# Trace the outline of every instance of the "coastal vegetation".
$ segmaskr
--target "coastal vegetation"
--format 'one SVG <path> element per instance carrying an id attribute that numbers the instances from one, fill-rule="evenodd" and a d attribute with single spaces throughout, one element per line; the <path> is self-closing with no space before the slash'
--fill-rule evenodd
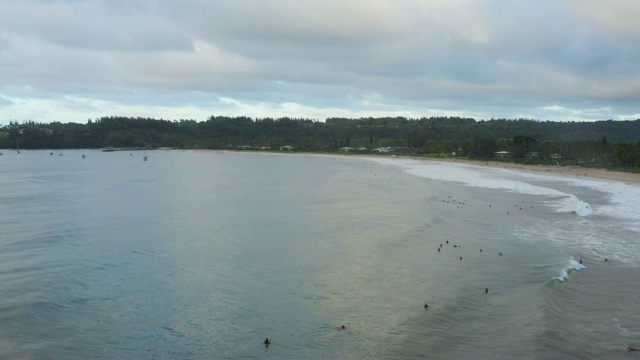
<path id="1" fill-rule="evenodd" d="M 62 123 L 13 122 L 0 128 L 0 148 L 43 149 L 86 148 L 102 148 L 108 146 L 119 148 L 154 148 L 165 147 L 185 149 L 222 149 L 278 151 L 284 146 L 295 151 L 316 152 L 336 152 L 367 153 L 377 149 L 388 149 L 388 153 L 438 157 L 460 156 L 472 159 L 488 159 L 535 164 L 586 166 L 640 172 L 640 120 L 627 121 L 557 122 L 526 119 L 495 119 L 478 121 L 472 118 L 450 117 L 435 117 L 415 119 L 400 117 L 368 118 L 329 118 L 325 121 L 297 118 L 261 118 L 212 116 L 205 121 L 117 117 L 112 116 L 89 120 L 86 124 Z"/>

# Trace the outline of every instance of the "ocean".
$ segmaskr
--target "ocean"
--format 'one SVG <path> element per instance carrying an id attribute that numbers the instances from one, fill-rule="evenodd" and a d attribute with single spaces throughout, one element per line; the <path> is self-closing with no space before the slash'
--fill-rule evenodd
<path id="1" fill-rule="evenodd" d="M 143 152 L 83 150 L 62 151 L 4 151 L 0 159 L 0 359 L 618 359 L 629 358 L 624 346 L 640 347 L 640 185 L 522 172 L 467 164 L 400 158 L 206 151 L 147 151 L 148 161 L 143 161 Z"/>

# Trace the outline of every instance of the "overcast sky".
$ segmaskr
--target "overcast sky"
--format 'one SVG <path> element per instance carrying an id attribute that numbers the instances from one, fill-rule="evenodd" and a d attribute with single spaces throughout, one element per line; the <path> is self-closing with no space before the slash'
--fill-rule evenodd
<path id="1" fill-rule="evenodd" d="M 328 117 L 404 116 L 414 118 L 434 116 L 467 116 L 478 120 L 496 118 L 527 118 L 559 121 L 634 120 L 640 117 L 640 1 L 636 0 L 18 0 L 0 0 L 0 125 L 12 121 L 83 122 L 103 116 L 122 116 L 204 120 L 213 115 L 264 117 L 302 117 L 323 121 Z"/>

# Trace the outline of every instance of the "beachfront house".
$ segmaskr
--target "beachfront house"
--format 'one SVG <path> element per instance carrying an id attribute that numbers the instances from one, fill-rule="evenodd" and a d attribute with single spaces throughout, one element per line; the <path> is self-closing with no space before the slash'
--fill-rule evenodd
<path id="1" fill-rule="evenodd" d="M 524 156 L 525 158 L 530 159 L 538 159 L 543 157 L 545 155 L 541 152 L 527 152 Z"/>
<path id="2" fill-rule="evenodd" d="M 372 149 L 372 152 L 384 153 L 388 153 L 393 151 L 394 150 L 390 147 L 380 147 Z"/>
<path id="3" fill-rule="evenodd" d="M 512 153 L 508 151 L 497 151 L 499 152 L 495 152 L 496 159 L 497 158 L 510 158 L 512 155 Z"/>

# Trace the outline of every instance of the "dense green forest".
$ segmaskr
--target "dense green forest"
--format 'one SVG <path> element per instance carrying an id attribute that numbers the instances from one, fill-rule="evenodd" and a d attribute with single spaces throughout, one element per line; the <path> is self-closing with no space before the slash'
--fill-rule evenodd
<path id="1" fill-rule="evenodd" d="M 147 148 L 170 147 L 174 148 L 279 150 L 284 145 L 292 146 L 295 151 L 336 152 L 340 149 L 361 152 L 368 152 L 384 146 L 392 151 L 430 156 L 461 156 L 480 159 L 499 158 L 504 160 L 531 163 L 550 163 L 636 170 L 640 165 L 640 121 L 553 122 L 524 119 L 496 119 L 480 121 L 471 118 L 449 117 L 437 117 L 414 119 L 399 117 L 349 119 L 345 118 L 329 118 L 324 122 L 307 119 L 283 118 L 262 118 L 211 116 L 207 121 L 112 117 L 88 120 L 86 124 L 60 123 L 12 122 L 0 129 L 0 148 L 43 149 L 83 148 L 102 148 L 108 146 L 123 148 Z"/>

